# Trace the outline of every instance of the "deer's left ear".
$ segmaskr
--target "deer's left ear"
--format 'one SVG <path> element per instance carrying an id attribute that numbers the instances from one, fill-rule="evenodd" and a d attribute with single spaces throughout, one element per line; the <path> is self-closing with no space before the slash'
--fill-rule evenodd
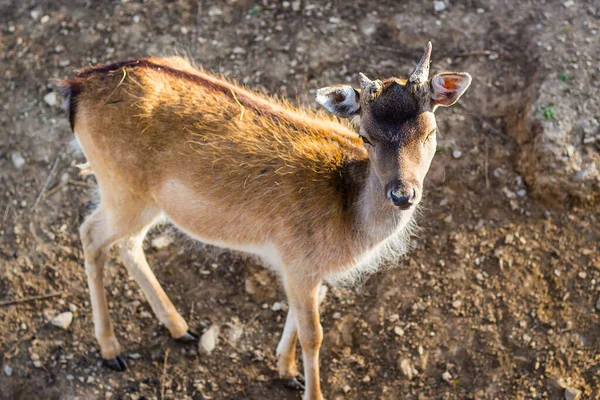
<path id="1" fill-rule="evenodd" d="M 468 88 L 472 80 L 470 74 L 466 73 L 461 73 L 445 72 L 435 75 L 431 80 L 431 93 L 432 103 L 434 107 L 439 106 L 449 107 L 456 102 Z"/>
<path id="2" fill-rule="evenodd" d="M 360 107 L 360 97 L 359 92 L 349 85 L 336 85 L 322 88 L 317 91 L 316 101 L 336 116 L 343 118 L 349 118 L 358 114 Z"/>

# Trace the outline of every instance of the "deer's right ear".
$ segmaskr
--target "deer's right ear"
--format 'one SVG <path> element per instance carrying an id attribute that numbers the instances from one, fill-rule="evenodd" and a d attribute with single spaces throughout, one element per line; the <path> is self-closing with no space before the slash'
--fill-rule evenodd
<path id="1" fill-rule="evenodd" d="M 335 115 L 342 118 L 349 118 L 358 114 L 360 107 L 360 95 L 358 91 L 351 86 L 347 85 L 335 85 L 317 90 L 316 101 L 323 106 L 329 111 Z"/>

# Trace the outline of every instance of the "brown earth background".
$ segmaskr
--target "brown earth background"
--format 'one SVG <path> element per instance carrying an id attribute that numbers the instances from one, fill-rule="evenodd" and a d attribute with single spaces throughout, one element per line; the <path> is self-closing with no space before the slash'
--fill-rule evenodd
<path id="1" fill-rule="evenodd" d="M 354 288 L 331 288 L 321 309 L 325 336 L 321 359 L 324 394 L 332 399 L 600 399 L 600 215 L 598 199 L 600 54 L 600 6 L 597 1 L 321 1 L 65 1 L 0 1 L 0 302 L 58 293 L 48 299 L 0 305 L 0 399 L 301 399 L 276 381 L 275 349 L 283 328 L 287 304 L 276 278 L 249 257 L 197 244 L 167 226 L 152 231 L 146 245 L 149 262 L 179 310 L 199 334 L 214 325 L 219 329 L 217 348 L 210 354 L 174 343 L 154 317 L 140 290 L 114 256 L 106 271 L 109 308 L 130 369 L 122 375 L 102 368 L 93 332 L 90 304 L 77 229 L 94 202 L 94 176 L 81 177 L 75 165 L 84 160 L 70 148 L 72 134 L 55 91 L 58 80 L 72 76 L 77 68 L 97 63 L 153 55 L 186 55 L 199 64 L 263 92 L 285 96 L 311 106 L 316 88 L 337 83 L 356 82 L 359 70 L 373 79 L 408 75 L 429 39 L 434 45 L 432 71 L 463 70 L 473 74 L 474 82 L 458 106 L 438 111 L 439 150 L 426 182 L 426 193 L 411 254 Z M 71 312 L 75 319 L 66 331 L 48 322 L 61 312 Z"/>

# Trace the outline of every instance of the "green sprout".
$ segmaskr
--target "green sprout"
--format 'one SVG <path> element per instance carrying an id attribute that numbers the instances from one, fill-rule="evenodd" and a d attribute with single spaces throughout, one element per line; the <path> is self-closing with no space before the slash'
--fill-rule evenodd
<path id="1" fill-rule="evenodd" d="M 258 6 L 253 6 L 248 12 L 248 14 L 252 16 L 257 15 L 260 11 L 260 7 Z"/>
<path id="2" fill-rule="evenodd" d="M 569 80 L 569 76 L 565 73 L 564 72 L 559 74 L 559 79 L 563 82 L 568 82 Z"/>
<path id="3" fill-rule="evenodd" d="M 543 115 L 544 119 L 550 120 L 555 118 L 556 114 L 556 111 L 552 104 L 550 104 L 543 109 Z"/>

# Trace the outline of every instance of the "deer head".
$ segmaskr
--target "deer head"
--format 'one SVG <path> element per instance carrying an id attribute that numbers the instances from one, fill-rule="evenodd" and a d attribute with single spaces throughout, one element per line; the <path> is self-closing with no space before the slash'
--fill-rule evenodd
<path id="1" fill-rule="evenodd" d="M 448 107 L 455 103 L 471 84 L 471 77 L 468 73 L 442 72 L 429 79 L 429 69 L 432 46 L 429 42 L 421 59 L 408 80 L 393 78 L 383 80 L 371 80 L 361 73 L 359 77 L 360 90 L 348 85 L 338 85 L 322 88 L 317 91 L 317 101 L 336 116 L 343 118 L 358 117 L 359 132 L 382 190 L 393 205 L 402 209 L 407 209 L 420 202 L 422 194 L 423 182 L 436 150 L 436 136 L 437 126 L 434 112 L 438 106 Z"/>

